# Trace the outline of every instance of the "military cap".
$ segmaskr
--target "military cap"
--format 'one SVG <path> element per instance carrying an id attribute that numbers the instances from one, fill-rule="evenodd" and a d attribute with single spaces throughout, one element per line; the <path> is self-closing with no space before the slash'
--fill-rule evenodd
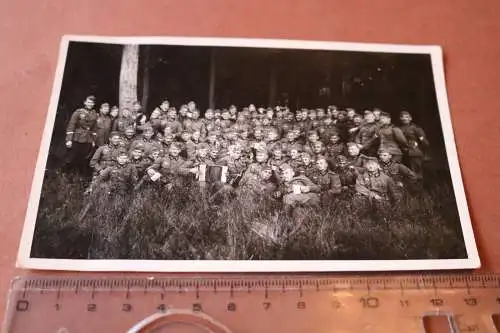
<path id="1" fill-rule="evenodd" d="M 134 145 L 133 146 L 131 150 L 137 150 L 144 151 L 145 149 L 146 148 L 144 143 L 140 142 L 139 142 Z"/>
<path id="2" fill-rule="evenodd" d="M 381 112 L 380 115 L 380 117 L 384 117 L 391 118 L 391 114 L 387 112 Z"/>
<path id="3" fill-rule="evenodd" d="M 152 131 L 150 132 L 154 131 L 152 126 L 149 124 L 145 124 L 147 125 L 144 125 L 142 129 L 144 131 L 142 132 Z"/>
<path id="4" fill-rule="evenodd" d="M 101 107 L 106 106 L 110 107 L 108 106 L 111 105 L 107 102 L 105 102 L 101 104 Z"/>
<path id="5" fill-rule="evenodd" d="M 117 155 L 117 157 L 122 156 L 127 156 L 128 158 L 129 152 L 125 149 L 118 149 L 116 157 Z"/>
<path id="6" fill-rule="evenodd" d="M 90 100 L 94 102 L 95 102 L 96 98 L 94 95 L 90 95 L 86 97 L 86 100 Z"/>
<path id="7" fill-rule="evenodd" d="M 318 155 L 317 157 L 316 155 L 316 162 L 320 160 L 328 161 L 328 158 L 326 156 L 322 155 Z"/>
<path id="8" fill-rule="evenodd" d="M 172 148 L 176 148 L 180 150 L 182 149 L 182 147 L 181 143 L 177 142 L 172 142 L 174 143 L 171 143 L 169 148 L 172 149 Z"/>
<path id="9" fill-rule="evenodd" d="M 342 155 L 337 155 L 336 157 L 336 161 L 338 164 L 347 163 L 348 161 L 346 156 Z"/>
<path id="10" fill-rule="evenodd" d="M 134 126 L 127 126 L 124 130 L 124 132 L 131 131 L 133 131 L 135 134 L 135 130 Z"/>
<path id="11" fill-rule="evenodd" d="M 360 155 L 361 159 L 362 157 L 363 163 L 364 164 L 366 164 L 371 162 L 376 163 L 378 164 L 379 162 L 377 157 L 375 157 L 364 155 Z"/>
<path id="12" fill-rule="evenodd" d="M 353 147 L 353 146 L 358 148 L 358 145 L 354 142 L 349 142 L 345 145 L 349 148 L 349 147 Z"/>
<path id="13" fill-rule="evenodd" d="M 392 155 L 389 149 L 381 147 L 381 148 L 378 149 L 378 154 L 387 153 Z"/>
<path id="14" fill-rule="evenodd" d="M 400 112 L 400 116 L 410 116 L 411 118 L 411 115 L 408 111 L 404 110 Z"/>
<path id="15" fill-rule="evenodd" d="M 110 134 L 110 138 L 115 137 L 120 137 L 121 139 L 121 133 L 117 131 L 112 131 Z"/>

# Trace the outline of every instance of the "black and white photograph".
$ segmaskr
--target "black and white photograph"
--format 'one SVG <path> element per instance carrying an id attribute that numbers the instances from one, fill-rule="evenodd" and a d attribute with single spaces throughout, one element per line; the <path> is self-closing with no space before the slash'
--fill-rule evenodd
<path id="1" fill-rule="evenodd" d="M 50 104 L 33 181 L 18 258 L 18 267 L 37 269 L 113 271 L 361 271 L 476 268 L 480 266 L 457 155 L 445 85 L 443 52 L 439 46 L 432 46 L 256 39 L 65 36 L 62 41 Z"/>

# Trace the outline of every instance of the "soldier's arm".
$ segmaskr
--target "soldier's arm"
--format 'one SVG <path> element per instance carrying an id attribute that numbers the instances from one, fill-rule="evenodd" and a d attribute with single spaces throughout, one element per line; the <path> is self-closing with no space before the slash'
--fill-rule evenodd
<path id="1" fill-rule="evenodd" d="M 421 127 L 414 125 L 415 126 L 415 130 L 417 134 L 419 141 L 425 146 L 429 146 L 429 142 L 427 139 L 427 137 L 424 131 Z"/>
<path id="2" fill-rule="evenodd" d="M 404 134 L 401 129 L 397 127 L 393 127 L 393 132 L 395 140 L 400 146 L 402 148 L 409 148 L 410 146 Z"/>
<path id="3" fill-rule="evenodd" d="M 66 131 L 66 141 L 72 141 L 75 129 L 78 119 L 79 115 L 79 111 L 77 110 L 75 111 L 74 111 L 68 123 Z"/>
<path id="4" fill-rule="evenodd" d="M 373 194 L 366 186 L 363 179 L 362 180 L 362 176 L 358 176 L 356 180 L 355 189 L 357 193 L 370 197 L 374 196 L 373 195 Z"/>
<path id="5" fill-rule="evenodd" d="M 103 147 L 99 147 L 95 152 L 92 157 L 89 164 L 91 168 L 97 171 L 101 171 L 101 167 L 99 163 L 101 158 Z"/>

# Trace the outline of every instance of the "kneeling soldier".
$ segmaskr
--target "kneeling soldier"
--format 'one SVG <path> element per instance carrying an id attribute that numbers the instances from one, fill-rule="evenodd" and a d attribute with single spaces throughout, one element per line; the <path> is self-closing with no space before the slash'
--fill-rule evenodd
<path id="1" fill-rule="evenodd" d="M 382 203 L 391 201 L 393 202 L 398 199 L 398 194 L 395 183 L 392 178 L 381 172 L 380 166 L 376 158 L 370 157 L 365 157 L 364 166 L 364 171 L 358 175 L 355 187 L 357 195 L 357 200 L 363 201 L 367 200 L 371 203 Z"/>

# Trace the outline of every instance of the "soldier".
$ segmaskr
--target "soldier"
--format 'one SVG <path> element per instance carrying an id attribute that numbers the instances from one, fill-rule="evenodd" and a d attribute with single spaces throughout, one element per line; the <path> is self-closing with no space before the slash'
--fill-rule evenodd
<path id="1" fill-rule="evenodd" d="M 84 102 L 84 107 L 74 111 L 68 123 L 66 133 L 66 141 L 67 153 L 65 162 L 68 169 L 75 169 L 84 173 L 88 173 L 88 160 L 95 143 L 97 114 L 94 109 L 95 103 L 95 96 L 88 96 Z"/>
<path id="2" fill-rule="evenodd" d="M 157 111 L 158 113 L 159 111 L 159 118 L 165 118 L 168 111 L 170 107 L 170 104 L 168 100 L 166 99 L 164 99 L 157 108 L 155 108 L 153 112 Z"/>
<path id="3" fill-rule="evenodd" d="M 111 123 L 111 131 L 115 131 L 116 125 L 117 127 L 116 123 L 118 120 L 119 113 L 119 109 L 118 106 L 114 105 L 115 106 L 111 107 L 110 113 Z"/>
<path id="4" fill-rule="evenodd" d="M 358 171 L 359 169 L 349 165 L 347 158 L 343 155 L 338 155 L 336 158 L 335 166 L 334 170 L 339 176 L 341 183 L 343 192 L 347 193 L 351 193 L 354 191 L 354 187 L 356 182 Z"/>
<path id="5" fill-rule="evenodd" d="M 126 128 L 130 127 L 134 127 L 135 129 L 135 121 L 129 109 L 128 108 L 124 108 L 121 112 L 121 114 L 115 122 L 114 122 L 112 130 L 121 132 L 122 134 L 124 133 Z"/>
<path id="6" fill-rule="evenodd" d="M 229 114 L 229 110 L 225 109 L 221 112 L 221 117 L 220 126 L 222 129 L 229 128 L 231 127 L 233 122 L 232 123 L 230 112 Z"/>
<path id="7" fill-rule="evenodd" d="M 356 140 L 357 134 L 363 122 L 363 116 L 359 114 L 355 114 L 353 118 L 353 120 L 352 125 L 350 129 L 348 129 L 349 139 L 350 142 L 354 142 Z"/>
<path id="8" fill-rule="evenodd" d="M 254 139 L 250 141 L 250 145 L 252 149 L 257 150 L 262 149 L 266 149 L 267 144 L 265 140 L 264 139 L 264 133 L 261 127 L 259 126 L 254 129 L 254 134 L 253 132 Z"/>
<path id="9" fill-rule="evenodd" d="M 173 185 L 182 186 L 188 175 L 198 172 L 192 168 L 192 162 L 185 159 L 180 155 L 182 148 L 180 144 L 175 142 L 170 145 L 168 152 L 168 155 L 155 161 L 147 170 L 148 175 L 155 181 L 155 176 L 160 168 L 162 168 L 162 165 L 168 165 L 168 173 L 176 177 Z"/>
<path id="10" fill-rule="evenodd" d="M 109 103 L 102 103 L 100 109 L 99 114 L 96 121 L 96 146 L 99 147 L 104 145 L 108 143 L 109 137 L 111 131 L 112 123 L 113 119 L 109 116 L 110 108 Z"/>
<path id="11" fill-rule="evenodd" d="M 110 143 L 102 146 L 97 149 L 90 161 L 90 166 L 94 171 L 94 177 L 98 175 L 102 171 L 111 166 L 115 165 L 117 155 L 120 148 L 120 143 L 121 137 L 119 132 L 112 132 L 109 139 Z"/>
<path id="12" fill-rule="evenodd" d="M 227 184 L 236 187 L 244 173 L 247 168 L 248 163 L 247 159 L 242 156 L 242 148 L 238 145 L 233 145 L 228 148 L 228 154 L 219 161 L 219 165 L 226 166 L 228 167 L 228 171 Z"/>
<path id="13" fill-rule="evenodd" d="M 162 116 L 162 112 L 160 108 L 156 108 L 151 114 L 149 119 L 149 123 L 153 129 L 156 133 L 160 133 L 163 132 Z"/>
<path id="14" fill-rule="evenodd" d="M 162 121 L 162 126 L 166 132 L 167 127 L 171 133 L 175 135 L 181 134 L 182 130 L 182 126 L 181 122 L 178 121 L 178 116 L 175 108 L 172 107 L 168 110 L 166 118 Z"/>
<path id="15" fill-rule="evenodd" d="M 311 130 L 307 132 L 307 141 L 305 145 L 304 150 L 309 152 L 312 153 L 314 143 L 319 141 L 320 139 L 318 132 L 315 130 Z"/>
<path id="16" fill-rule="evenodd" d="M 134 185 L 138 179 L 136 170 L 129 164 L 129 152 L 121 147 L 116 154 L 116 164 L 107 167 L 100 172 L 99 176 L 95 179 L 92 187 L 92 191 L 98 189 L 108 194 L 121 195 L 125 195 Z"/>
<path id="17" fill-rule="evenodd" d="M 287 162 L 287 160 L 283 153 L 283 149 L 282 148 L 279 144 L 274 144 L 271 149 L 272 157 L 268 160 L 267 165 L 271 167 L 274 172 L 278 175 L 279 175 L 278 171 L 280 166 L 283 164 Z"/>
<path id="18" fill-rule="evenodd" d="M 360 150 L 358 145 L 355 143 L 351 142 L 347 144 L 347 161 L 349 166 L 357 168 L 358 167 L 362 167 L 363 163 L 363 155 L 360 154 Z"/>
<path id="19" fill-rule="evenodd" d="M 314 173 L 314 164 L 312 158 L 311 153 L 307 151 L 303 151 L 301 154 L 302 163 L 298 170 L 297 171 L 298 175 L 302 175 L 307 177 L 311 177 Z"/>
<path id="20" fill-rule="evenodd" d="M 147 168 L 152 165 L 154 161 L 144 156 L 146 151 L 147 151 L 144 143 L 140 142 L 132 146 L 130 150 L 130 155 L 131 159 L 130 162 L 132 167 L 136 170 L 138 177 L 142 177 Z"/>
<path id="21" fill-rule="evenodd" d="M 387 204 L 396 201 L 398 198 L 398 192 L 395 183 L 392 178 L 381 172 L 379 164 L 376 158 L 370 157 L 365 157 L 364 162 L 364 170 L 357 178 L 355 187 L 357 195 L 356 197 L 356 201 L 366 202 L 378 204 Z"/>
<path id="22" fill-rule="evenodd" d="M 359 130 L 354 142 L 357 143 L 362 153 L 366 155 L 372 156 L 376 156 L 377 148 L 378 148 L 377 143 L 378 138 L 377 133 L 378 126 L 375 122 L 375 116 L 370 112 L 365 114 L 365 119 L 364 124 L 360 126 Z"/>
<path id="23" fill-rule="evenodd" d="M 203 130 L 204 123 L 199 118 L 199 111 L 195 109 L 195 110 L 192 111 L 188 113 L 187 117 L 184 121 L 183 126 L 184 130 L 192 133 L 196 131 L 200 132 L 200 133 L 205 130 Z"/>
<path id="24" fill-rule="evenodd" d="M 326 147 L 326 153 L 328 156 L 330 165 L 332 166 L 335 164 L 335 160 L 338 155 L 344 155 L 346 152 L 346 146 L 341 140 L 340 136 L 337 131 L 333 131 L 328 135 L 328 139 Z"/>
<path id="25" fill-rule="evenodd" d="M 255 162 L 249 164 L 242 177 L 240 183 L 241 184 L 255 181 L 255 179 L 259 177 L 260 172 L 265 168 L 270 168 L 267 163 L 268 161 L 268 154 L 267 150 L 257 150 L 255 154 Z"/>
<path id="26" fill-rule="evenodd" d="M 237 109 L 235 105 L 231 105 L 229 108 L 230 118 L 231 120 L 235 121 L 237 118 Z"/>
<path id="27" fill-rule="evenodd" d="M 192 160 L 192 167 L 198 167 L 201 165 L 210 165 L 208 166 L 216 165 L 214 160 L 211 159 L 209 155 L 209 145 L 205 143 L 201 143 L 196 146 L 196 151 L 195 156 Z"/>
<path id="28" fill-rule="evenodd" d="M 404 188 L 409 186 L 410 189 L 414 189 L 419 179 L 417 175 L 410 169 L 402 164 L 396 162 L 392 159 L 392 155 L 389 150 L 384 148 L 379 148 L 379 155 L 381 171 L 392 178 L 395 182 L 398 187 Z"/>
<path id="29" fill-rule="evenodd" d="M 153 128 L 149 125 L 147 125 L 143 127 L 143 134 L 138 138 L 132 141 L 130 145 L 130 149 L 132 149 L 139 143 L 143 145 L 143 151 L 147 154 L 150 152 L 153 147 L 161 148 L 161 143 L 153 138 L 154 136 L 154 132 Z"/>
<path id="30" fill-rule="evenodd" d="M 124 130 L 124 134 L 121 139 L 122 139 L 121 142 L 123 148 L 128 149 L 130 148 L 130 146 L 135 139 L 136 138 L 135 133 L 135 129 L 133 126 L 129 126 Z"/>
<path id="31" fill-rule="evenodd" d="M 327 198 L 331 198 L 331 195 L 336 195 L 341 193 L 342 187 L 341 181 L 339 175 L 333 171 L 329 169 L 327 158 L 323 156 L 316 158 L 316 164 L 317 172 L 314 173 L 311 178 L 314 184 L 318 185 L 320 187 L 320 191 L 323 197 Z"/>
<path id="32" fill-rule="evenodd" d="M 276 191 L 277 187 L 272 178 L 273 172 L 271 168 L 266 165 L 258 170 L 254 177 L 243 179 L 240 182 L 240 194 L 246 194 L 253 198 L 258 197 L 270 197 Z"/>
<path id="33" fill-rule="evenodd" d="M 377 132 L 380 139 L 380 148 L 388 150 L 391 154 L 394 161 L 398 163 L 402 162 L 403 153 L 401 149 L 407 150 L 409 147 L 408 141 L 407 141 L 405 136 L 401 130 L 391 124 L 391 115 L 383 111 L 380 116 L 380 125 Z"/>
<path id="34" fill-rule="evenodd" d="M 206 136 L 208 132 L 212 132 L 216 130 L 219 130 L 220 128 L 216 123 L 214 117 L 214 111 L 211 109 L 207 109 L 204 115 L 204 119 L 202 119 L 203 124 L 202 131 L 202 136 L 204 137 Z"/>
<path id="35" fill-rule="evenodd" d="M 194 142 L 191 139 L 191 133 L 187 131 L 183 131 L 181 134 L 182 152 L 182 156 L 187 159 L 190 160 L 194 158 L 196 149 Z"/>
<path id="36" fill-rule="evenodd" d="M 288 157 L 289 155 L 288 164 L 295 170 L 300 170 L 301 166 L 302 166 L 301 151 L 301 146 L 297 144 L 293 145 L 289 145 L 288 148 Z"/>
<path id="37" fill-rule="evenodd" d="M 325 152 L 325 147 L 322 141 L 317 141 L 312 144 L 312 150 L 311 155 L 312 153 L 312 158 L 315 159 L 320 156 L 323 156 Z"/>
<path id="38" fill-rule="evenodd" d="M 412 118 L 411 114 L 407 111 L 402 111 L 400 115 L 400 120 L 402 124 L 400 128 L 406 138 L 408 142 L 408 148 L 407 152 L 408 166 L 421 178 L 423 178 L 423 164 L 425 156 L 425 149 L 429 147 L 429 143 L 427 139 L 426 135 L 423 129 L 412 122 Z"/>
<path id="39" fill-rule="evenodd" d="M 304 175 L 295 176 L 294 170 L 288 164 L 283 164 L 281 167 L 281 181 L 276 192 L 274 193 L 274 197 L 281 198 L 284 205 L 285 213 L 289 214 L 292 213 L 293 209 L 299 206 L 304 206 L 309 207 L 318 205 L 320 202 L 320 197 L 318 194 L 320 187 L 314 184 L 309 178 Z"/>

